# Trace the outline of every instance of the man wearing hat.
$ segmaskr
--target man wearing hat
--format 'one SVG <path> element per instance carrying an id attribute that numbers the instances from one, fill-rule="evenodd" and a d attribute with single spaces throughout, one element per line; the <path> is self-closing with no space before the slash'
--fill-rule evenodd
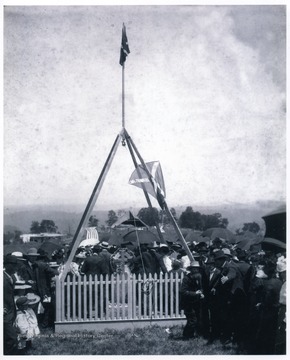
<path id="1" fill-rule="evenodd" d="M 111 255 L 109 251 L 108 252 L 109 246 L 108 242 L 103 241 L 103 242 L 100 243 L 101 250 L 99 253 L 100 258 L 101 256 L 102 262 L 103 273 L 104 275 L 108 274 L 109 276 L 112 274 L 111 259 Z"/>
<path id="2" fill-rule="evenodd" d="M 221 341 L 226 345 L 232 342 L 232 335 L 237 335 L 233 330 L 237 328 L 236 317 L 239 311 L 237 307 L 239 295 L 240 292 L 243 293 L 243 283 L 240 271 L 235 263 L 231 261 L 231 254 L 229 249 L 225 249 L 223 250 L 219 250 L 214 253 L 215 266 L 220 270 L 220 276 L 214 287 L 216 294 L 215 298 L 216 302 L 216 306 L 220 309 L 221 338 Z"/>
<path id="3" fill-rule="evenodd" d="M 196 337 L 200 330 L 201 326 L 201 319 L 200 315 L 201 307 L 201 302 L 204 298 L 202 287 L 202 281 L 201 270 L 200 265 L 198 261 L 193 261 L 186 269 L 190 272 L 184 276 L 181 286 L 180 293 L 180 306 L 184 311 L 187 321 L 183 331 L 183 339 L 187 340 L 188 339 Z"/>
<path id="4" fill-rule="evenodd" d="M 3 304 L 4 308 L 3 310 L 4 336 L 4 355 L 18 355 L 18 347 L 17 334 L 15 329 L 13 325 L 16 317 L 16 308 L 14 300 L 14 284 L 12 276 L 17 269 L 18 262 L 16 257 L 11 255 L 6 255 L 4 258 L 3 288 L 4 296 L 4 300 Z"/>
<path id="5" fill-rule="evenodd" d="M 21 274 L 24 280 L 32 286 L 31 291 L 37 295 L 40 296 L 41 302 L 44 308 L 44 315 L 38 315 L 40 325 L 43 327 L 53 326 L 54 322 L 54 312 L 53 293 L 51 285 L 51 280 L 58 274 L 58 270 L 54 268 L 51 268 L 48 264 L 43 261 L 39 260 L 40 254 L 38 253 L 36 248 L 30 248 L 27 252 L 26 256 L 27 262 L 26 266 L 21 268 L 22 273 Z M 33 308 L 36 314 L 37 312 L 37 305 Z"/>

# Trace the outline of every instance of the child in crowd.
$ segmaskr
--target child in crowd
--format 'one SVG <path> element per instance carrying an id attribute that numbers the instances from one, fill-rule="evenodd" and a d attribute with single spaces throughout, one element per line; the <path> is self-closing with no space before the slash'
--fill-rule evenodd
<path id="1" fill-rule="evenodd" d="M 37 318 L 33 309 L 29 307 L 30 303 L 29 299 L 25 296 L 21 296 L 16 300 L 17 314 L 16 319 L 14 325 L 16 327 L 18 335 L 18 349 L 23 350 L 24 355 L 28 349 L 32 348 L 32 339 L 41 333 L 38 326 Z"/>

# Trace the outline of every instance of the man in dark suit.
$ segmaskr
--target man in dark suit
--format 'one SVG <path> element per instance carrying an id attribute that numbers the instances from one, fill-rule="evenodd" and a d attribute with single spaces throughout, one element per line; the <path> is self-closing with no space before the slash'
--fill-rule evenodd
<path id="1" fill-rule="evenodd" d="M 39 324 L 43 327 L 53 327 L 54 323 L 54 310 L 53 293 L 51 284 L 52 278 L 59 274 L 57 270 L 50 267 L 45 261 L 39 260 L 40 254 L 38 253 L 36 248 L 30 248 L 27 252 L 26 256 L 27 261 L 26 265 L 22 266 L 21 271 L 21 275 L 26 282 L 32 286 L 32 292 L 39 296 L 40 296 L 41 302 L 44 309 L 43 315 L 38 315 Z M 37 315 L 37 309 L 33 309 L 35 310 Z"/>
<path id="2" fill-rule="evenodd" d="M 17 269 L 18 262 L 16 257 L 11 255 L 6 255 L 4 258 L 4 274 L 3 272 L 4 301 L 3 305 L 4 307 L 3 311 L 4 333 L 4 355 L 18 355 L 18 345 L 16 329 L 13 325 L 16 317 L 16 309 L 14 299 L 14 285 L 12 276 Z"/>
<path id="3" fill-rule="evenodd" d="M 93 275 L 91 276 L 98 275 L 106 275 L 105 272 L 104 268 L 103 263 L 104 262 L 102 258 L 99 254 L 101 252 L 101 248 L 97 245 L 93 247 L 93 254 L 85 258 L 80 270 L 81 272 L 82 273 L 88 276 L 89 275 Z"/>
<path id="4" fill-rule="evenodd" d="M 201 270 L 200 265 L 198 261 L 194 261 L 186 268 L 189 272 L 183 279 L 180 290 L 180 306 L 184 311 L 187 321 L 183 331 L 183 337 L 185 340 L 187 339 L 196 337 L 199 333 L 201 326 L 201 301 L 205 298 L 202 289 L 202 281 Z"/>
<path id="5" fill-rule="evenodd" d="M 215 265 L 220 271 L 220 278 L 216 286 L 216 298 L 220 309 L 221 323 L 221 341 L 226 345 L 231 343 L 234 330 L 234 324 L 236 311 L 238 310 L 236 307 L 237 302 L 236 300 L 243 291 L 243 282 L 241 274 L 239 269 L 235 263 L 231 259 L 231 254 L 229 249 L 225 249 L 216 251 L 214 256 L 215 260 Z"/>
<path id="6" fill-rule="evenodd" d="M 214 259 L 211 255 L 207 260 L 205 264 L 204 273 L 204 291 L 206 303 L 208 309 L 209 317 L 209 329 L 208 344 L 212 343 L 220 337 L 220 331 L 221 324 L 219 304 L 218 300 L 216 297 L 216 287 L 220 280 L 220 275 L 221 271 L 214 265 Z"/>

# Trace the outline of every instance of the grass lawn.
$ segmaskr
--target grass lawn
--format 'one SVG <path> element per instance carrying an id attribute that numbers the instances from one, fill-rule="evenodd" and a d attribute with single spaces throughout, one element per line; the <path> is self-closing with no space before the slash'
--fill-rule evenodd
<path id="1" fill-rule="evenodd" d="M 141 329 L 116 331 L 118 330 L 107 330 L 100 332 L 94 332 L 90 331 L 86 332 L 56 333 L 48 330 L 42 331 L 39 337 L 33 340 L 33 348 L 26 355 L 236 355 L 236 349 L 232 347 L 224 348 L 220 342 L 215 343 L 210 345 L 206 345 L 207 341 L 202 338 L 193 339 L 186 341 L 178 339 L 182 334 L 182 326 L 175 326 L 168 329 L 154 325 Z"/>

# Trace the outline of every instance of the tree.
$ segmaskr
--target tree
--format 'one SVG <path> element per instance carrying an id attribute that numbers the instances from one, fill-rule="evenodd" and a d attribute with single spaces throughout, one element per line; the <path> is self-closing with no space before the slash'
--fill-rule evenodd
<path id="1" fill-rule="evenodd" d="M 42 220 L 40 224 L 40 233 L 56 233 L 58 228 L 55 224 L 54 221 L 50 220 Z"/>
<path id="2" fill-rule="evenodd" d="M 32 221 L 32 223 L 30 227 L 30 233 L 34 233 L 37 234 L 41 232 L 40 229 L 40 225 L 38 221 Z"/>
<path id="3" fill-rule="evenodd" d="M 181 213 L 179 220 L 179 223 L 180 227 L 185 228 L 194 228 L 194 214 L 193 210 L 191 206 L 188 206 L 185 211 Z"/>
<path id="4" fill-rule="evenodd" d="M 222 218 L 222 215 L 219 213 L 215 213 L 211 215 L 204 215 L 204 230 L 210 228 L 216 227 L 223 228 L 227 228 L 228 224 L 228 219 L 226 218 Z"/>
<path id="5" fill-rule="evenodd" d="M 253 222 L 249 223 L 244 223 L 242 230 L 242 232 L 251 231 L 249 232 L 258 233 L 260 230 L 260 226 L 256 222 Z"/>
<path id="6" fill-rule="evenodd" d="M 97 227 L 99 222 L 99 218 L 98 220 L 95 215 L 91 215 L 88 222 L 88 226 L 91 227 Z"/>
<path id="7" fill-rule="evenodd" d="M 153 208 L 148 207 L 146 208 L 141 208 L 138 213 L 137 216 L 139 218 L 146 224 L 149 226 L 157 226 L 155 225 L 159 223 L 159 213 L 157 209 L 158 208 L 152 207 Z"/>
<path id="8" fill-rule="evenodd" d="M 115 211 L 111 210 L 108 213 L 108 221 L 107 219 L 106 224 L 110 227 L 118 220 L 118 216 L 116 215 Z"/>

